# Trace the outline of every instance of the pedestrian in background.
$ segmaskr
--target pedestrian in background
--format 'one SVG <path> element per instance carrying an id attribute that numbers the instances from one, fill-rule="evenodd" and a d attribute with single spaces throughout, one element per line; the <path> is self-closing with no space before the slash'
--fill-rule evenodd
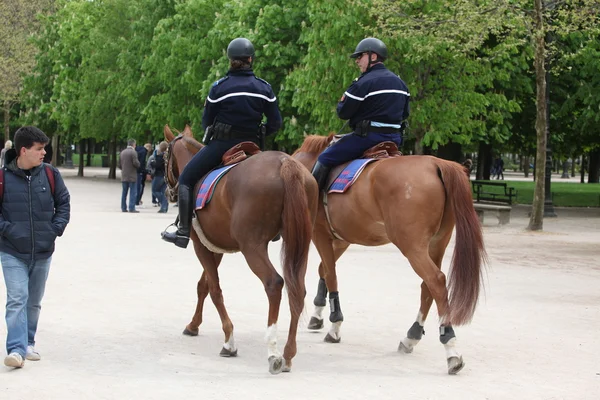
<path id="1" fill-rule="evenodd" d="M 139 213 L 135 208 L 137 197 L 137 193 L 138 171 L 140 164 L 135 148 L 136 143 L 134 139 L 129 139 L 127 143 L 128 147 L 120 153 L 119 162 L 119 167 L 121 170 L 122 190 L 121 207 L 122 212 Z M 128 191 L 129 193 L 129 208 L 128 210 L 126 202 Z"/>
<path id="2" fill-rule="evenodd" d="M 164 154 L 168 146 L 167 142 L 164 141 L 159 144 L 155 157 L 151 161 L 151 165 L 153 170 L 152 189 L 152 194 L 156 197 L 160 207 L 158 213 L 167 213 L 168 209 L 168 201 L 165 194 L 166 187 L 165 176 L 164 177 L 165 171 Z"/>
<path id="3" fill-rule="evenodd" d="M 5 163 L 5 155 L 8 150 L 12 149 L 13 144 L 11 140 L 7 140 L 5 144 L 3 149 L 0 152 L 0 167 L 4 167 Z"/>

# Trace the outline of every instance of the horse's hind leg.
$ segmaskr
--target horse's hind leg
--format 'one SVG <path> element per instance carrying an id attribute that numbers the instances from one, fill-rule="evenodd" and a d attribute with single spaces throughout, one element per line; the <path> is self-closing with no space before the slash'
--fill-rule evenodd
<path id="1" fill-rule="evenodd" d="M 421 288 L 420 308 L 416 320 L 407 332 L 407 336 L 400 342 L 398 350 L 407 353 L 412 353 L 413 349 L 419 342 L 425 333 L 424 328 L 424 324 L 433 302 L 433 297 L 426 283 L 422 281 Z M 451 233 L 438 237 L 434 237 L 431 242 L 429 248 L 429 255 L 431 259 L 440 271 L 445 250 L 451 237 Z"/>
<path id="2" fill-rule="evenodd" d="M 197 285 L 197 306 L 194 314 L 191 321 L 185 328 L 183 332 L 184 335 L 197 336 L 199 331 L 199 326 L 201 325 L 202 321 L 203 308 L 204 302 L 209 293 L 209 289 L 208 278 L 207 273 L 203 271 L 202 275 Z M 222 254 L 212 254 L 214 255 L 216 267 L 218 268 L 223 256 Z"/>
<path id="3" fill-rule="evenodd" d="M 221 319 L 225 340 L 220 355 L 224 357 L 229 357 L 238 355 L 233 334 L 233 325 L 229 317 L 225 307 L 221 289 L 219 283 L 219 278 L 217 269 L 222 259 L 222 254 L 216 254 L 207 249 L 197 238 L 194 231 L 192 237 L 195 252 L 204 269 L 201 280 L 198 285 L 198 305 L 192 323 L 195 321 L 199 324 L 202 318 L 202 306 L 207 293 L 203 290 L 207 288 L 213 302 Z"/>
<path id="4" fill-rule="evenodd" d="M 320 278 L 319 280 L 317 294 L 313 302 L 315 308 L 310 320 L 308 327 L 311 330 L 317 330 L 322 328 L 324 324 L 322 314 L 326 304 L 326 299 L 328 291 L 325 278 L 326 272 L 323 262 L 320 262 L 318 270 Z M 336 262 L 347 249 L 350 244 L 344 241 L 338 240 L 333 241 L 334 262 Z"/>
<path id="5" fill-rule="evenodd" d="M 269 307 L 266 336 L 268 353 L 269 372 L 273 374 L 277 374 L 284 371 L 284 360 L 278 348 L 277 341 L 277 325 L 284 282 L 283 278 L 279 275 L 269 260 L 266 247 L 251 247 L 248 249 L 242 249 L 242 252 L 249 266 L 254 273 L 262 282 L 269 301 Z M 295 349 L 295 337 L 293 346 Z"/>
<path id="6" fill-rule="evenodd" d="M 401 340 L 397 350 L 406 353 L 412 353 L 413 349 L 419 342 L 425 333 L 424 328 L 424 324 L 433 301 L 433 298 L 425 282 L 422 282 L 421 287 L 421 305 L 416 320 L 407 332 L 407 336 Z"/>
<path id="7" fill-rule="evenodd" d="M 433 250 L 428 255 L 427 251 L 420 249 L 403 249 L 399 246 L 409 261 L 416 273 L 423 279 L 422 290 L 422 305 L 419 315 L 423 314 L 422 323 L 428 314 L 422 311 L 428 311 L 431 305 L 431 299 L 435 300 L 441 322 L 440 331 L 440 339 L 446 350 L 446 355 L 448 370 L 448 374 L 457 374 L 464 366 L 462 357 L 456 348 L 456 339 L 452 326 L 444 321 L 448 313 L 448 292 L 446 286 L 446 278 L 444 274 L 441 270 L 441 262 L 447 244 L 449 240 L 450 233 L 446 239 L 446 235 L 435 244 L 431 246 Z M 417 337 L 417 331 L 422 329 L 422 325 L 418 319 L 408 332 L 407 339 L 411 339 L 411 334 Z M 404 339 L 401 343 L 399 349 L 405 351 L 402 347 L 403 344 L 412 351 L 412 349 L 416 343 Z M 412 344 L 412 347 L 406 345 Z"/>

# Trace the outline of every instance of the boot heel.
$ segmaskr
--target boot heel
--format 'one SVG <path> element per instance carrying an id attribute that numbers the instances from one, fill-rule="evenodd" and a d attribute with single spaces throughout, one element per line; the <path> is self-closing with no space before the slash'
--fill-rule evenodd
<path id="1" fill-rule="evenodd" d="M 181 237 L 177 237 L 177 238 L 174 243 L 177 246 L 181 248 L 187 248 L 189 242 L 189 238 Z"/>

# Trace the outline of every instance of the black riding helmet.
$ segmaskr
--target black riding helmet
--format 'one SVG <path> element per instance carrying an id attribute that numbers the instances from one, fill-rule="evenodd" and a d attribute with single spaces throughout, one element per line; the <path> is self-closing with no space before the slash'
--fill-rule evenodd
<path id="1" fill-rule="evenodd" d="M 227 48 L 227 55 L 230 60 L 243 59 L 250 57 L 254 57 L 255 50 L 253 44 L 248 39 L 244 38 L 236 38 L 230 42 Z"/>
<path id="2" fill-rule="evenodd" d="M 388 56 L 387 49 L 385 44 L 379 39 L 369 37 L 371 38 L 366 38 L 360 41 L 355 50 L 349 57 L 354 59 L 357 58 L 362 54 L 366 52 L 371 53 L 376 53 L 383 62 Z"/>

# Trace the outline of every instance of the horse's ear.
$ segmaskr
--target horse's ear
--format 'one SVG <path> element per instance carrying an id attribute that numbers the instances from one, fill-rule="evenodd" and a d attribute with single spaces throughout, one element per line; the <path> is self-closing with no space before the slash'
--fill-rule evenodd
<path id="1" fill-rule="evenodd" d="M 175 137 L 168 125 L 167 123 L 164 128 L 164 137 L 167 142 L 171 142 L 174 138 Z"/>
<path id="2" fill-rule="evenodd" d="M 183 136 L 193 137 L 193 134 L 191 128 L 188 124 L 186 124 L 183 132 Z"/>

